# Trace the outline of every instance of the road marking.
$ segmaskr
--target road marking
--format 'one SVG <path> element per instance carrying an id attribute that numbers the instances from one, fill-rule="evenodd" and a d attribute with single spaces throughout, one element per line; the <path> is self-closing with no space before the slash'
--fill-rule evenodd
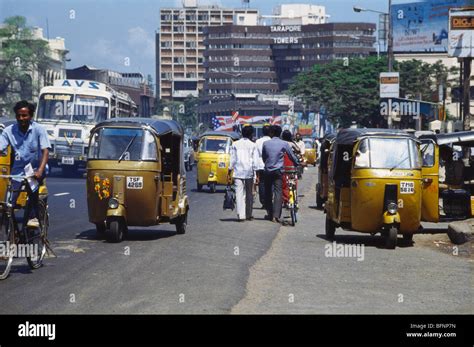
<path id="1" fill-rule="evenodd" d="M 58 197 L 59 196 L 63 196 L 71 194 L 69 192 L 65 192 L 63 193 L 59 193 L 52 195 Z"/>

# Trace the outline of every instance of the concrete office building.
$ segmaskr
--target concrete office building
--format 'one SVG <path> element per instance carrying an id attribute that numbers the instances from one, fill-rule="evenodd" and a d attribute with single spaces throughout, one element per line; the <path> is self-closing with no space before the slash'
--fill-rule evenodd
<path id="1" fill-rule="evenodd" d="M 204 65 L 206 70 L 202 104 L 199 110 L 202 122 L 214 115 L 230 116 L 236 110 L 242 115 L 270 114 L 279 115 L 282 108 L 280 104 L 271 101 L 259 102 L 259 95 L 271 95 L 280 94 L 287 90 L 297 74 L 309 70 L 316 64 L 324 64 L 337 59 L 365 57 L 375 53 L 375 24 L 367 23 L 328 23 L 324 24 L 296 25 L 242 26 L 209 27 L 205 29 L 205 41 Z"/>
<path id="2" fill-rule="evenodd" d="M 199 6 L 197 0 L 183 0 L 183 8 L 161 8 L 160 13 L 160 27 L 156 35 L 156 71 L 157 97 L 161 99 L 184 99 L 189 95 L 198 96 L 204 82 L 203 53 L 205 49 L 204 42 L 204 28 L 210 26 L 223 26 L 237 23 L 245 25 L 257 25 L 259 13 L 257 9 L 227 9 L 214 6 Z"/>
<path id="3" fill-rule="evenodd" d="M 269 16 L 262 16 L 262 19 L 271 18 L 274 25 L 298 25 L 321 24 L 327 23 L 328 15 L 326 15 L 326 10 L 324 6 L 313 5 L 309 4 L 283 4 L 274 8 L 273 15 Z"/>
<path id="4" fill-rule="evenodd" d="M 204 95 L 212 97 L 217 95 L 234 94 L 278 93 L 287 90 L 294 77 L 301 72 L 309 70 L 313 65 L 327 63 L 336 59 L 364 57 L 374 53 L 375 31 L 375 24 L 367 23 L 326 23 L 328 24 L 310 25 L 234 26 L 210 27 L 205 30 L 205 54 L 206 82 L 204 86 Z"/>

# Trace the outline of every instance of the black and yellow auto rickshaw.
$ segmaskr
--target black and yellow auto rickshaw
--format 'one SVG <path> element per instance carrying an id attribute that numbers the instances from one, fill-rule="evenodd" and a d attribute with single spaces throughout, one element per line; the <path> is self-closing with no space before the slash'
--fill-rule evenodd
<path id="1" fill-rule="evenodd" d="M 178 234 L 184 234 L 186 230 L 189 205 L 186 193 L 186 174 L 183 157 L 183 129 L 176 121 L 165 121 L 143 118 L 116 118 L 96 125 L 91 132 L 87 170 L 87 196 L 89 221 L 95 224 L 98 234 L 105 233 L 106 238 L 112 242 L 120 242 L 128 226 L 152 226 L 164 223 L 174 224 Z"/>
<path id="2" fill-rule="evenodd" d="M 305 146 L 305 150 L 304 157 L 306 164 L 316 166 L 317 156 L 317 150 L 316 146 L 317 146 L 315 139 L 311 137 L 305 137 L 301 140 L 303 140 Z"/>
<path id="3" fill-rule="evenodd" d="M 201 136 L 198 149 L 198 153 L 196 154 L 197 166 L 197 190 L 202 191 L 203 185 L 208 185 L 212 193 L 215 193 L 217 185 L 227 185 L 229 179 L 228 174 L 228 170 L 230 162 L 230 150 L 233 142 L 240 138 L 240 134 L 234 132 L 216 131 L 210 131 L 205 133 Z"/>
<path id="4" fill-rule="evenodd" d="M 320 141 L 318 168 L 318 182 L 316 185 L 316 207 L 321 210 L 327 199 L 328 189 L 328 163 L 330 147 L 334 140 L 336 135 L 334 134 L 326 134 Z"/>
<path id="5" fill-rule="evenodd" d="M 474 131 L 469 131 L 444 134 L 421 134 L 419 138 L 421 142 L 421 147 L 423 162 L 423 191 L 422 220 L 434 223 L 468 219 L 474 216 L 474 158 L 471 150 L 474 146 Z"/>
<path id="6" fill-rule="evenodd" d="M 376 129 L 344 129 L 338 133 L 334 142 L 331 146 L 328 165 L 329 169 L 329 179 L 328 198 L 325 205 L 326 217 L 326 237 L 332 240 L 337 227 L 375 235 L 380 231 L 384 237 L 386 247 L 392 249 L 396 247 L 398 234 L 402 234 L 406 241 L 411 241 L 413 235 L 420 227 L 422 192 L 421 159 L 419 144 L 414 136 L 400 131 Z"/>

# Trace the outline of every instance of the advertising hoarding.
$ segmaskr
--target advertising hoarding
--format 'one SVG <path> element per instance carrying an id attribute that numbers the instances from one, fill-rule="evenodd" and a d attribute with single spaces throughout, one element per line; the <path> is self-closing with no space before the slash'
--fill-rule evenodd
<path id="1" fill-rule="evenodd" d="M 399 98 L 399 91 L 400 79 L 399 72 L 387 72 L 383 73 L 380 73 L 380 98 Z"/>
<path id="2" fill-rule="evenodd" d="M 449 39 L 448 52 L 449 56 L 461 58 L 473 57 L 474 49 L 474 9 L 453 9 L 450 11 L 449 24 Z"/>
<path id="3" fill-rule="evenodd" d="M 474 0 L 428 0 L 426 1 L 392 5 L 393 46 L 395 52 L 448 52 L 449 13 L 449 9 L 455 7 L 460 7 L 474 5 Z"/>

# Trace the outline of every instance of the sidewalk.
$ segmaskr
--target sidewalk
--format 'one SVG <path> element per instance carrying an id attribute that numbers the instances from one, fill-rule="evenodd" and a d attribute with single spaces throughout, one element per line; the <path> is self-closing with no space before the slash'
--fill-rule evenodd
<path id="1" fill-rule="evenodd" d="M 305 197 L 300 200 L 299 222 L 296 227 L 282 227 L 268 252 L 251 269 L 245 297 L 232 309 L 231 313 L 266 314 L 285 314 L 289 313 L 308 314 L 438 314 L 442 313 L 465 314 L 474 312 L 472 281 L 472 263 L 465 258 L 445 254 L 423 247 L 399 247 L 395 250 L 384 249 L 381 237 L 357 233 L 337 229 L 335 241 L 339 244 L 364 244 L 364 256 L 362 262 L 354 257 L 327 257 L 325 245 L 333 245 L 324 238 L 325 216 L 323 212 L 313 209 L 315 197 L 316 169 L 310 169 L 305 175 L 302 186 Z"/>

